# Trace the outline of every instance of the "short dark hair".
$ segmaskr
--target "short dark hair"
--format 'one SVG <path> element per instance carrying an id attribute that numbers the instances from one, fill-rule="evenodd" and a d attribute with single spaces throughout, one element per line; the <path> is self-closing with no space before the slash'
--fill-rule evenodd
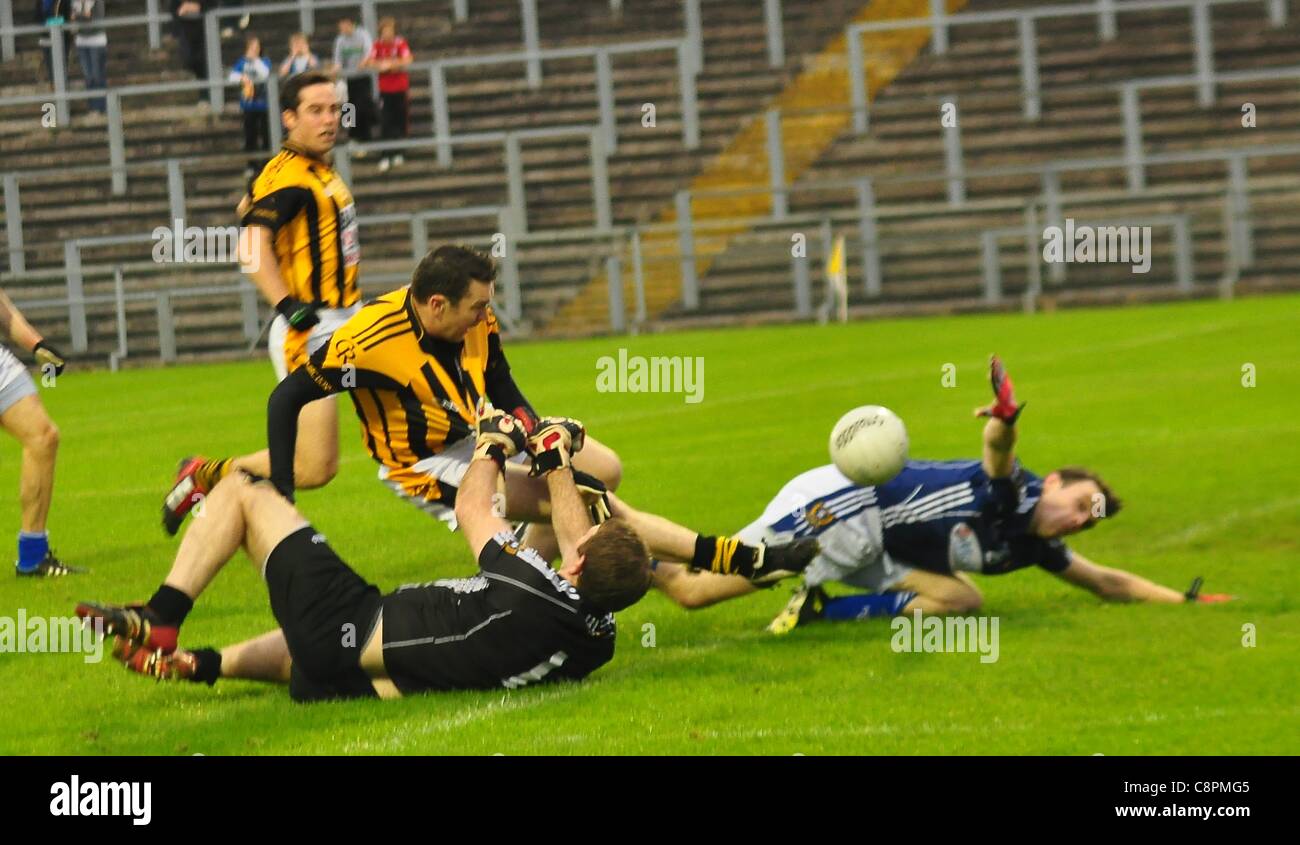
<path id="1" fill-rule="evenodd" d="M 642 540 L 624 519 L 615 516 L 601 525 L 596 532 L 577 549 L 578 553 L 585 556 L 585 562 L 578 579 L 578 588 L 584 600 L 592 606 L 606 612 L 617 612 L 639 601 L 649 588 L 652 578 L 649 553 Z"/>
<path id="2" fill-rule="evenodd" d="M 487 283 L 495 282 L 498 270 L 495 260 L 487 254 L 471 247 L 462 245 L 444 245 L 426 255 L 421 261 L 414 272 L 411 285 L 411 292 L 416 301 L 422 303 L 427 302 L 434 294 L 441 294 L 453 305 L 459 302 L 466 293 L 472 280 Z"/>
<path id="3" fill-rule="evenodd" d="M 1064 487 L 1073 483 L 1085 481 L 1091 481 L 1097 485 L 1104 500 L 1104 512 L 1103 517 L 1111 517 L 1118 513 L 1123 507 L 1123 502 L 1112 490 L 1108 484 L 1096 473 L 1084 467 L 1078 466 L 1067 466 L 1056 470 Z"/>
<path id="4" fill-rule="evenodd" d="M 300 94 L 304 88 L 314 85 L 323 84 L 334 85 L 335 81 L 329 73 L 319 70 L 308 70 L 291 77 L 280 87 L 280 100 L 282 110 L 289 110 L 296 111 L 300 103 Z"/>

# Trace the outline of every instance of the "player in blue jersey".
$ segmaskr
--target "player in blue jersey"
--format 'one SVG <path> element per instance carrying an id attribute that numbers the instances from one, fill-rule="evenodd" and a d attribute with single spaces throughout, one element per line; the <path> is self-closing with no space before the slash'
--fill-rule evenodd
<path id="1" fill-rule="evenodd" d="M 1038 566 L 1107 600 L 1170 602 L 1227 600 L 1227 595 L 1199 595 L 1199 577 L 1186 593 L 1170 589 L 1133 574 L 1094 563 L 1066 546 L 1063 539 L 1119 512 L 1122 503 L 1098 475 L 1081 467 L 1065 467 L 1040 478 L 1020 465 L 1014 454 L 1020 405 L 1000 360 L 991 359 L 991 378 L 996 400 L 975 413 L 988 419 L 984 430 L 982 460 L 908 461 L 899 475 L 883 486 L 858 487 L 830 464 L 799 475 L 781 489 L 758 519 L 737 535 L 744 543 L 776 543 L 816 536 L 821 550 L 805 572 L 804 584 L 768 629 L 780 635 L 807 621 L 861 619 L 910 613 L 955 614 L 972 612 L 980 606 L 982 597 L 967 573 L 993 575 Z M 686 608 L 699 608 L 761 588 L 744 579 L 695 571 L 679 564 L 659 563 L 653 585 Z M 821 586 L 833 580 L 868 592 L 831 598 Z"/>

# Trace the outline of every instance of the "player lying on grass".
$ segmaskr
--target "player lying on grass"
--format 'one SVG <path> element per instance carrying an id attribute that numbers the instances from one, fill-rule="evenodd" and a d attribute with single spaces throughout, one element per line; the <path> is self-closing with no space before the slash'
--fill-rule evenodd
<path id="1" fill-rule="evenodd" d="M 644 544 L 624 520 L 614 518 L 594 527 L 570 469 L 570 427 L 544 422 L 530 439 L 513 419 L 497 410 L 480 420 L 475 448 L 457 496 L 456 513 L 463 534 L 480 565 L 473 577 L 406 586 L 385 596 L 346 565 L 296 509 L 269 484 L 235 472 L 217 484 L 207 498 L 203 514 L 185 535 L 167 579 L 145 607 L 79 604 L 78 616 L 103 619 L 104 630 L 118 638 L 113 652 L 134 671 L 162 678 L 214 683 L 220 676 L 288 683 L 291 698 L 300 701 L 350 697 L 388 697 L 428 690 L 519 687 L 535 682 L 581 679 L 612 658 L 615 646 L 615 613 L 639 600 L 650 584 L 650 561 Z M 195 600 L 242 545 L 267 582 L 271 609 L 281 629 L 224 649 L 178 650 L 178 631 Z M 520 545 L 493 505 L 506 461 L 523 452 L 532 456 L 548 489 L 563 562 L 558 572 L 533 550 Z"/>
<path id="2" fill-rule="evenodd" d="M 897 477 L 878 487 L 857 487 L 831 464 L 803 473 L 785 485 L 756 521 L 736 535 L 746 542 L 780 542 L 803 537 L 818 537 L 821 551 L 805 571 L 804 584 L 768 628 L 779 635 L 814 619 L 849 620 L 921 612 L 933 614 L 970 613 L 981 605 L 981 595 L 966 573 L 1003 574 L 1036 565 L 1107 600 L 1169 602 L 1226 600 L 1226 595 L 1199 595 L 1199 577 L 1185 594 L 1127 572 L 1097 564 L 1068 548 L 1061 538 L 1089 528 L 1120 511 L 1120 501 L 1099 476 L 1085 469 L 1069 466 L 1040 478 L 1019 465 L 1014 454 L 1020 405 L 1014 399 L 1013 386 L 996 356 L 990 366 L 996 402 L 975 412 L 989 418 L 983 433 L 983 460 L 909 461 Z M 688 571 L 679 565 L 661 564 L 656 567 L 654 585 L 685 608 L 697 608 L 753 592 L 759 587 L 742 579 Z M 871 592 L 830 598 L 821 586 L 833 580 Z"/>
<path id="3" fill-rule="evenodd" d="M 490 307 L 497 267 L 487 255 L 466 248 L 443 246 L 421 261 L 409 286 L 379 297 L 343 326 L 301 367 L 278 385 L 267 404 L 271 481 L 291 501 L 295 491 L 294 457 L 301 409 L 324 396 L 350 394 L 362 425 L 363 443 L 380 466 L 379 477 L 400 496 L 455 529 L 457 521 L 456 496 L 474 450 L 473 428 L 489 404 L 511 410 L 528 432 L 537 427 L 536 416 L 515 385 L 500 349 L 496 321 Z M 703 536 L 618 502 L 619 511 L 659 557 L 749 578 L 761 572 L 802 570 L 802 565 L 786 566 L 785 550 L 738 542 L 731 538 Z M 506 463 L 504 489 L 505 518 L 533 523 L 521 540 L 550 561 L 559 553 L 549 526 L 548 486 L 519 459 Z M 615 453 L 586 436 L 579 423 L 574 432 L 574 470 L 585 496 L 599 498 L 622 471 Z"/>
<path id="4" fill-rule="evenodd" d="M 21 362 L 4 346 L 0 344 L 0 427 L 15 437 L 23 447 L 19 494 L 21 506 L 21 528 L 18 535 L 15 571 L 18 576 L 58 577 L 86 571 L 62 563 L 50 549 L 46 523 L 51 502 L 59 437 L 58 429 L 51 420 L 38 394 L 34 381 Z M 62 373 L 65 363 L 61 355 L 45 342 L 6 295 L 0 292 L 0 333 L 18 346 L 30 350 L 44 372 L 56 376 Z"/>

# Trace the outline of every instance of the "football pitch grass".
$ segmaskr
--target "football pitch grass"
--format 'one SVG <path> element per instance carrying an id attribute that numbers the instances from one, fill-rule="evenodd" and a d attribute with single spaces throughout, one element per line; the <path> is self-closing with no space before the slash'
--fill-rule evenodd
<path id="1" fill-rule="evenodd" d="M 655 593 L 619 615 L 617 655 L 585 683 L 302 706 L 291 702 L 284 687 L 223 679 L 216 686 L 161 684 L 130 674 L 110 660 L 88 665 L 80 654 L 0 654 L 0 752 L 8 754 L 1072 754 L 1300 754 L 1300 716 L 1295 673 L 1300 661 L 1300 486 L 1300 338 L 1295 318 L 1300 296 L 1117 309 L 754 328 L 506 346 L 517 380 L 539 412 L 575 416 L 623 457 L 627 501 L 710 533 L 735 531 L 756 517 L 784 481 L 827 461 L 827 432 L 842 412 L 858 404 L 886 404 L 908 423 L 913 458 L 978 456 L 981 426 L 970 411 L 988 400 L 987 354 L 1000 352 L 1029 406 L 1021 420 L 1020 459 L 1040 475 L 1071 462 L 1096 467 L 1126 502 L 1123 513 L 1070 541 L 1081 554 L 1181 590 L 1196 576 L 1239 599 L 1224 605 L 1109 605 L 1037 568 L 975 579 L 986 600 L 978 613 L 999 618 L 999 660 L 982 663 L 977 653 L 896 653 L 887 621 L 815 625 L 775 638 L 762 629 L 785 603 L 793 584 L 691 613 Z M 160 503 L 177 459 L 188 453 L 237 454 L 263 446 L 271 367 L 262 361 L 107 373 L 70 371 L 41 394 L 63 434 L 51 522 L 52 544 L 63 559 L 92 573 L 43 583 L 0 577 L 0 616 L 69 616 L 77 600 L 143 601 L 165 575 L 177 544 L 159 526 Z M 350 565 L 381 588 L 471 574 L 475 562 L 460 538 L 381 487 L 346 399 L 342 402 L 341 473 L 327 488 L 300 493 L 299 506 Z M 182 645 L 224 645 L 273 628 L 265 587 L 241 552 L 200 599 L 182 631 Z M 680 393 L 598 393 L 597 360 L 622 348 L 630 355 L 703 358 L 704 401 L 688 404 Z M 18 446 L 5 437 L 0 456 L 5 544 L 18 528 Z"/>

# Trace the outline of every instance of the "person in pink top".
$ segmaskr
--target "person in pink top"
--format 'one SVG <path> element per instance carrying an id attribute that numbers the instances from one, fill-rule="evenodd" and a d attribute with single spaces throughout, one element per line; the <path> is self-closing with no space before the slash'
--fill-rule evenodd
<path id="1" fill-rule="evenodd" d="M 407 137 L 409 129 L 409 74 L 405 69 L 414 60 L 406 39 L 397 35 L 395 18 L 387 17 L 381 20 L 379 26 L 379 37 L 373 44 L 369 55 L 362 66 L 376 68 L 379 72 L 378 79 L 381 103 L 381 119 L 382 139 L 387 140 Z M 379 164 L 379 172 L 385 172 L 392 166 L 401 166 L 405 161 L 400 152 L 393 155 L 385 154 Z"/>

